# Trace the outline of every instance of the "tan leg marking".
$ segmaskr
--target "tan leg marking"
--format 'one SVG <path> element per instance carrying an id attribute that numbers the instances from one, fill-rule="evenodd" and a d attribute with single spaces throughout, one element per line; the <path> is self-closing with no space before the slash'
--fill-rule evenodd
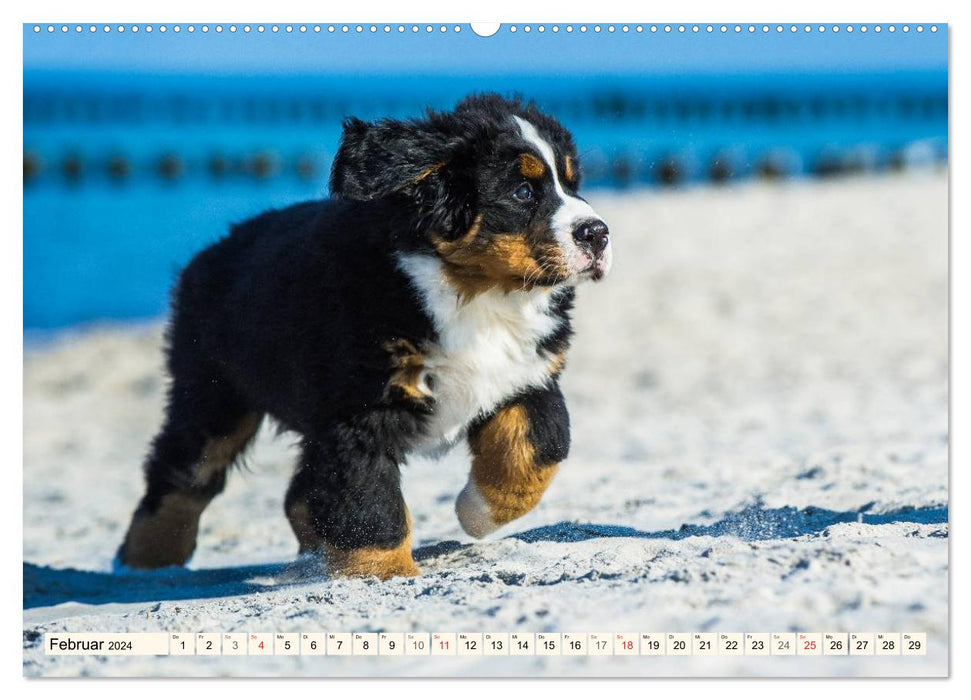
<path id="1" fill-rule="evenodd" d="M 220 470 L 227 469 L 236 456 L 256 432 L 262 419 L 258 413 L 247 415 L 230 435 L 211 439 L 205 444 L 201 458 L 192 468 L 191 484 L 185 491 L 176 491 L 163 496 L 157 509 L 150 513 L 139 509 L 134 514 L 122 548 L 122 557 L 126 565 L 132 568 L 147 569 L 184 564 L 194 552 L 201 514 L 213 497 L 202 490 Z"/>
<path id="2" fill-rule="evenodd" d="M 558 464 L 537 464 L 534 458 L 534 449 L 528 438 L 529 427 L 526 409 L 520 405 L 514 405 L 498 412 L 469 443 L 474 457 L 469 481 L 456 503 L 456 509 L 462 526 L 471 536 L 480 537 L 525 514 L 535 507 L 557 472 Z"/>
<path id="3" fill-rule="evenodd" d="M 330 571 L 333 576 L 356 577 L 369 577 L 374 576 L 382 580 L 386 580 L 396 576 L 410 577 L 420 575 L 421 571 L 414 562 L 411 549 L 412 537 L 412 522 L 410 514 L 406 510 L 407 532 L 401 543 L 395 547 L 388 549 L 369 547 L 352 550 L 343 550 L 327 545 L 326 549 Z"/>
<path id="4" fill-rule="evenodd" d="M 246 415 L 233 432 L 229 435 L 209 439 L 204 446 L 202 456 L 192 469 L 193 475 L 193 486 L 203 486 L 209 483 L 212 477 L 219 471 L 228 467 L 243 448 L 256 433 L 262 420 L 262 416 L 257 413 L 251 413 Z"/>
<path id="5" fill-rule="evenodd" d="M 128 530 L 122 549 L 122 558 L 126 566 L 137 569 L 150 569 L 184 564 L 192 554 L 195 548 L 200 517 L 209 500 L 173 492 L 163 497 L 159 506 L 154 513 L 149 514 L 136 511 Z"/>

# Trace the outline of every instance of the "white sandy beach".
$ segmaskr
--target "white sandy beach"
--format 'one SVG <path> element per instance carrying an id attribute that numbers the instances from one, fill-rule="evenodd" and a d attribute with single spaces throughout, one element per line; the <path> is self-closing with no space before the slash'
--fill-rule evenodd
<path id="1" fill-rule="evenodd" d="M 948 190 L 946 174 L 929 172 L 855 179 L 593 194 L 590 200 L 610 224 L 615 247 L 615 270 L 601 285 L 581 287 L 575 317 L 577 334 L 563 382 L 573 424 L 573 451 L 537 510 L 479 543 L 464 535 L 454 515 L 453 500 L 466 481 L 469 455 L 461 447 L 437 462 L 416 460 L 404 469 L 404 491 L 414 520 L 416 556 L 424 574 L 414 580 L 329 580 L 309 565 L 293 566 L 297 546 L 283 513 L 283 496 L 295 456 L 291 438 L 264 427 L 246 468 L 231 474 L 229 486 L 204 515 L 197 553 L 188 569 L 133 575 L 111 574 L 111 561 L 142 489 L 140 462 L 161 418 L 163 388 L 160 323 L 78 329 L 27 346 L 24 363 L 24 671 L 28 676 L 235 675 L 945 675 L 948 668 Z M 45 631 L 291 632 L 362 631 L 693 632 L 927 632 L 926 657 L 632 658 L 232 657 L 102 658 L 45 656 L 41 643 Z"/>

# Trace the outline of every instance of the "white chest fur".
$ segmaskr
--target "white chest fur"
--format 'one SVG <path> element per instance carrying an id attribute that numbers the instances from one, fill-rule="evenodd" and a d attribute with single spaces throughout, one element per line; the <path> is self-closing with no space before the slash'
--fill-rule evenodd
<path id="1" fill-rule="evenodd" d="M 462 300 L 443 275 L 440 262 L 431 255 L 401 255 L 398 263 L 413 282 L 438 334 L 438 343 L 425 349 L 425 388 L 435 399 L 434 414 L 429 426 L 427 442 L 420 447 L 425 450 L 433 450 L 454 441 L 473 418 L 493 409 L 508 397 L 529 386 L 538 386 L 549 380 L 552 358 L 544 352 L 537 352 L 537 342 L 552 333 L 559 322 L 549 311 L 553 293 L 551 289 L 506 292 L 496 288 L 468 300 Z"/>

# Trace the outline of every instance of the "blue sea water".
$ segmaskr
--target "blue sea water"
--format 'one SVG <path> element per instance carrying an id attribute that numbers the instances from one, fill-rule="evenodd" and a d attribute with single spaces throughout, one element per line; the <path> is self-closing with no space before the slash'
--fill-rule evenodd
<path id="1" fill-rule="evenodd" d="M 909 72 L 666 76 L 352 78 L 309 76 L 220 78 L 28 71 L 24 75 L 24 328 L 43 329 L 109 319 L 136 319 L 163 315 L 174 276 L 195 251 L 224 235 L 230 224 L 267 209 L 326 194 L 326 179 L 344 115 L 372 118 L 417 116 L 424 107 L 447 108 L 470 91 L 518 92 L 533 98 L 570 128 L 577 141 L 588 185 L 593 188 L 677 185 L 756 176 L 797 177 L 897 167 L 916 159 L 944 159 L 947 152 L 947 70 Z"/>

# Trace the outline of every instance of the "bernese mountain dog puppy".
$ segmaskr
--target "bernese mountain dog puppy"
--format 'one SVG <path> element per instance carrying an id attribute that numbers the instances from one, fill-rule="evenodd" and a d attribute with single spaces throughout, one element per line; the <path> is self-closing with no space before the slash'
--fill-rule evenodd
<path id="1" fill-rule="evenodd" d="M 569 417 L 558 383 L 571 337 L 570 313 L 577 283 L 604 278 L 613 258 L 606 224 L 579 194 L 580 165 L 573 139 L 563 126 L 531 103 L 490 94 L 467 97 L 451 113 L 430 112 L 419 120 L 346 121 L 330 182 L 333 198 L 270 211 L 233 227 L 229 235 L 197 255 L 182 272 L 174 292 L 167 338 L 167 365 L 171 378 L 164 422 L 145 462 L 147 488 L 117 555 L 121 566 L 144 569 L 184 564 L 194 551 L 200 515 L 226 483 L 228 469 L 247 447 L 266 415 L 301 436 L 301 455 L 284 503 L 302 553 L 321 552 L 334 575 L 391 577 L 419 575 L 411 550 L 411 519 L 400 489 L 400 469 L 411 454 L 437 454 L 466 439 L 472 455 L 471 474 L 455 505 L 464 531 L 478 539 L 530 511 L 538 502 L 569 450 Z"/>

